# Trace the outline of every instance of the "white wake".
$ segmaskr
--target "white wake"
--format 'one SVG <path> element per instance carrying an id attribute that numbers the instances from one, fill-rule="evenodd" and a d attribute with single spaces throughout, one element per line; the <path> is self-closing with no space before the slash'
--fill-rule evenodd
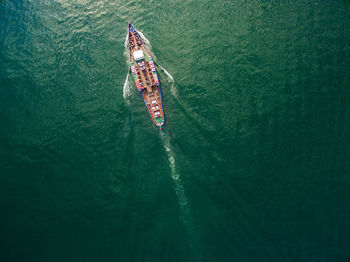
<path id="1" fill-rule="evenodd" d="M 129 70 L 128 72 L 124 82 L 123 89 L 123 96 L 124 100 L 128 100 L 126 99 L 131 95 L 131 86 L 129 82 Z M 129 55 L 128 40 L 128 33 L 127 33 L 125 38 L 125 42 L 124 45 L 125 46 L 123 54 L 125 59 L 126 63 L 129 64 L 129 59 L 130 53 Z M 128 102 L 130 101 L 126 101 Z"/>
<path id="2" fill-rule="evenodd" d="M 194 253 L 198 260 L 201 258 L 200 254 L 197 248 L 198 247 L 198 243 L 196 231 L 193 220 L 191 215 L 191 211 L 189 202 L 187 197 L 180 177 L 176 169 L 176 165 L 175 156 L 172 150 L 170 145 L 170 141 L 168 135 L 162 130 L 160 130 L 160 134 L 161 138 L 164 148 L 167 153 L 168 157 L 172 180 L 175 186 L 175 191 L 179 205 L 181 213 L 180 218 L 184 224 L 192 244 L 191 245 Z"/>
<path id="3" fill-rule="evenodd" d="M 170 83 L 170 91 L 173 96 L 177 97 L 177 91 L 174 80 L 173 76 L 163 67 L 160 64 L 159 66 L 163 71 L 166 75 L 169 83 Z"/>
<path id="4" fill-rule="evenodd" d="M 161 137 L 165 151 L 167 152 L 171 174 L 171 177 L 175 185 L 175 190 L 181 210 L 182 214 L 182 220 L 185 224 L 190 225 L 191 225 L 190 221 L 192 220 L 190 215 L 190 211 L 187 197 L 186 197 L 184 188 L 179 175 L 176 170 L 176 164 L 174 154 L 170 146 L 169 138 L 165 132 L 161 131 Z M 188 231 L 192 231 L 192 227 L 188 229 L 191 229 L 191 230 Z"/>
<path id="5" fill-rule="evenodd" d="M 128 46 L 128 41 L 129 37 L 128 39 L 129 34 L 127 32 L 124 45 L 126 49 Z"/>
<path id="6" fill-rule="evenodd" d="M 131 85 L 129 83 L 129 73 L 128 71 L 123 87 L 123 98 L 125 99 L 131 95 Z"/>

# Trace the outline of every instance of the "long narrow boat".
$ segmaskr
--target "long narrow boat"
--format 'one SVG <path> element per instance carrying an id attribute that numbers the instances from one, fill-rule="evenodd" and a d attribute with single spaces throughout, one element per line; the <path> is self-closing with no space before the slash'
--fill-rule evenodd
<path id="1" fill-rule="evenodd" d="M 128 37 L 129 45 L 130 63 L 131 71 L 136 83 L 137 88 L 142 98 L 155 125 L 161 128 L 164 123 L 164 114 L 160 84 L 158 77 L 156 68 L 150 53 L 141 38 L 138 32 L 134 28 L 130 22 L 128 28 Z"/>

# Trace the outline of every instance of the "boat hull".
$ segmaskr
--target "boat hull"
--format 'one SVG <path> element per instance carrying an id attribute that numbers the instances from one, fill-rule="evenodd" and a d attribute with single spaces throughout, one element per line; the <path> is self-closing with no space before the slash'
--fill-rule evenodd
<path id="1" fill-rule="evenodd" d="M 165 121 L 162 97 L 161 89 L 159 80 L 156 68 L 151 55 L 148 49 L 142 40 L 139 34 L 129 22 L 128 32 L 129 50 L 129 57 L 131 72 L 134 78 L 138 91 L 142 98 L 152 120 L 156 126 L 161 127 L 163 126 Z"/>

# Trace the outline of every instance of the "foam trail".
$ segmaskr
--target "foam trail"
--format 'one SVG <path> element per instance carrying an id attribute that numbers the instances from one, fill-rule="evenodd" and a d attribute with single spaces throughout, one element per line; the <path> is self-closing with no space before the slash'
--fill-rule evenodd
<path id="1" fill-rule="evenodd" d="M 173 77 L 165 68 L 160 65 L 159 65 L 164 72 L 167 76 L 169 81 L 174 82 L 174 78 Z"/>
<path id="2" fill-rule="evenodd" d="M 200 254 L 197 248 L 198 246 L 198 241 L 196 238 L 196 232 L 191 213 L 189 202 L 186 196 L 184 188 L 179 175 L 176 170 L 176 166 L 175 157 L 170 145 L 169 137 L 167 135 L 162 129 L 160 133 L 164 148 L 167 153 L 169 162 L 169 166 L 171 171 L 171 178 L 174 183 L 175 187 L 175 191 L 178 201 L 180 207 L 181 213 L 180 219 L 184 224 L 191 241 L 190 245 L 194 254 L 199 261 L 200 259 Z"/>
<path id="3" fill-rule="evenodd" d="M 130 55 L 128 45 L 128 32 L 126 35 L 124 46 L 125 46 L 123 54 L 126 60 L 126 63 L 129 64 L 129 59 Z"/>
<path id="4" fill-rule="evenodd" d="M 171 85 L 170 87 L 170 91 L 173 96 L 177 97 L 177 89 L 176 89 L 173 76 L 163 67 L 160 64 L 159 66 L 163 71 L 166 75 L 168 79 L 168 81 Z"/>
<path id="5" fill-rule="evenodd" d="M 124 82 L 123 89 L 123 97 L 125 101 L 131 94 L 131 86 L 129 82 L 129 73 L 128 71 L 126 78 Z M 127 64 L 128 64 L 129 56 L 130 56 L 129 52 L 128 43 L 128 32 L 126 35 L 125 42 L 124 47 L 125 45 L 124 51 L 123 53 Z"/>
<path id="6" fill-rule="evenodd" d="M 129 83 L 129 73 L 128 71 L 123 87 L 123 98 L 125 99 L 131 95 L 131 87 Z"/>
<path id="7" fill-rule="evenodd" d="M 128 35 L 129 35 L 127 32 L 125 39 L 125 42 L 124 45 L 126 49 L 128 46 Z"/>

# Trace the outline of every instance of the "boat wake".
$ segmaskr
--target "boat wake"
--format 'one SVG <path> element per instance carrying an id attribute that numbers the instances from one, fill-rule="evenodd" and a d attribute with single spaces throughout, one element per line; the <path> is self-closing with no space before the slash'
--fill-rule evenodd
<path id="1" fill-rule="evenodd" d="M 169 83 L 170 83 L 170 91 L 173 96 L 177 98 L 177 90 L 175 84 L 174 78 L 173 77 L 165 68 L 160 65 L 159 66 L 166 75 Z"/>
<path id="2" fill-rule="evenodd" d="M 128 49 L 127 50 L 128 45 L 128 34 L 127 32 L 125 39 L 124 46 L 127 51 Z"/>
<path id="3" fill-rule="evenodd" d="M 195 225 L 192 218 L 191 213 L 190 205 L 187 197 L 180 177 L 176 169 L 176 165 L 175 156 L 171 148 L 170 143 L 169 137 L 162 129 L 160 132 L 161 140 L 168 157 L 172 180 L 175 186 L 175 191 L 178 201 L 181 213 L 180 219 L 184 224 L 188 234 L 190 242 L 190 245 L 195 256 L 200 261 L 200 254 L 198 250 L 198 242 Z"/>
<path id="4" fill-rule="evenodd" d="M 126 100 L 129 105 L 129 100 L 127 99 L 131 94 L 131 86 L 129 82 L 129 70 L 128 72 L 125 79 L 123 87 L 123 96 L 124 100 Z M 129 64 L 129 57 L 128 40 L 128 32 L 126 35 L 124 46 L 125 46 L 123 54 L 127 64 Z"/>
<path id="5" fill-rule="evenodd" d="M 131 94 L 131 85 L 129 83 L 129 73 L 128 71 L 123 87 L 123 97 L 126 101 L 127 97 L 129 97 Z"/>

